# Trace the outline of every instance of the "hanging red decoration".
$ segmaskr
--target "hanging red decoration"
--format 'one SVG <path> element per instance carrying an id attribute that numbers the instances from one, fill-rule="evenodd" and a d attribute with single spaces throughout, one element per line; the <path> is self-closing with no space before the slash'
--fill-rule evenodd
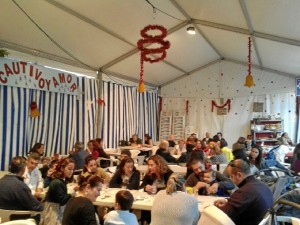
<path id="1" fill-rule="evenodd" d="M 251 71 L 252 66 L 251 59 L 251 37 L 248 37 L 248 75 L 246 76 L 246 80 L 244 86 L 246 86 L 250 88 L 251 86 L 255 86 L 253 79 L 253 77 Z"/>
<path id="2" fill-rule="evenodd" d="M 105 106 L 105 101 L 100 98 L 98 98 L 97 101 L 98 104 L 101 105 Z"/>
<path id="3" fill-rule="evenodd" d="M 159 112 L 163 111 L 162 110 L 163 102 L 162 103 L 163 100 L 161 96 L 159 98 Z"/>
<path id="4" fill-rule="evenodd" d="M 187 99 L 186 104 L 186 114 L 188 114 L 189 102 Z"/>
<path id="5" fill-rule="evenodd" d="M 232 100 L 228 99 L 225 104 L 224 104 L 220 106 L 219 107 L 213 99 L 212 102 L 212 111 L 213 113 L 214 106 L 218 108 L 223 108 L 228 105 L 228 112 L 230 112 L 231 101 Z"/>
<path id="6" fill-rule="evenodd" d="M 34 117 L 38 117 L 40 114 L 40 113 L 38 109 L 37 104 L 34 100 L 32 103 L 31 101 L 30 108 L 30 116 L 36 118 Z"/>
<path id="7" fill-rule="evenodd" d="M 140 92 L 144 92 L 144 62 L 148 62 L 153 63 L 161 61 L 165 59 L 166 57 L 166 51 L 170 46 L 170 42 L 166 40 L 162 40 L 167 36 L 167 29 L 162 26 L 158 25 L 148 25 L 140 31 L 140 33 L 143 38 L 144 39 L 140 39 L 137 43 L 137 47 L 141 52 L 140 66 L 141 64 L 140 71 L 139 93 Z M 160 34 L 156 35 L 151 35 L 147 33 L 152 30 L 156 30 L 160 31 Z M 161 46 L 157 48 L 147 48 L 147 46 L 153 44 L 157 44 Z M 158 57 L 153 58 L 149 57 L 153 54 L 160 54 L 160 56 Z"/>

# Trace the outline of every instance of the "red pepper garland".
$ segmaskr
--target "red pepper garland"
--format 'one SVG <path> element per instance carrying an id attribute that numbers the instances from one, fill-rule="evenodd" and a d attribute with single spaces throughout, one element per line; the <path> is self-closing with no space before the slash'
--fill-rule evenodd
<path id="1" fill-rule="evenodd" d="M 251 37 L 248 37 L 248 75 L 246 76 L 246 80 L 244 86 L 246 86 L 250 88 L 251 86 L 255 86 L 253 79 L 253 77 L 251 73 L 251 69 L 252 65 L 251 60 Z"/>
<path id="2" fill-rule="evenodd" d="M 219 107 L 213 99 L 212 102 L 212 111 L 213 113 L 214 106 L 218 108 L 224 108 L 227 104 L 228 106 L 228 112 L 230 112 L 231 101 L 229 98 L 226 103 L 220 106 Z"/>
<path id="3" fill-rule="evenodd" d="M 186 114 L 188 114 L 189 106 L 189 101 L 187 99 L 186 104 Z"/>
<path id="4" fill-rule="evenodd" d="M 138 49 L 141 51 L 141 56 L 140 65 L 141 63 L 140 75 L 139 92 L 144 92 L 144 61 L 148 62 L 153 63 L 161 61 L 165 59 L 166 57 L 166 51 L 170 46 L 170 42 L 165 40 L 163 40 L 167 35 L 167 29 L 162 26 L 158 25 L 147 25 L 140 33 L 143 38 L 138 41 L 137 44 Z M 148 32 L 152 30 L 158 30 L 162 33 L 158 35 L 150 35 L 146 32 Z M 161 46 L 158 48 L 146 48 L 147 46 L 152 44 L 158 44 Z M 149 57 L 153 54 L 161 54 L 160 57 L 154 58 Z"/>

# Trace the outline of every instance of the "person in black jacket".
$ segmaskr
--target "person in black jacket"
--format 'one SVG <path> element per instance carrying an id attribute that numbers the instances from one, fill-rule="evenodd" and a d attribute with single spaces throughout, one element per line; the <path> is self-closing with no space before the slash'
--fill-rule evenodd
<path id="1" fill-rule="evenodd" d="M 116 171 L 116 172 L 111 179 L 109 183 L 109 187 L 112 188 L 122 188 L 138 190 L 139 188 L 140 176 L 140 172 L 135 168 L 133 159 L 131 158 L 126 158 L 121 161 L 121 162 L 119 166 L 119 170 Z"/>
<path id="2" fill-rule="evenodd" d="M 153 194 L 160 190 L 165 189 L 169 177 L 173 172 L 169 167 L 167 163 L 161 156 L 157 155 L 152 155 L 148 160 L 148 170 L 145 176 L 144 177 L 142 184 L 141 183 L 140 188 L 144 188 L 145 191 Z"/>
<path id="3" fill-rule="evenodd" d="M 157 149 L 156 154 L 156 155 L 160 155 L 163 158 L 169 163 L 175 163 L 178 161 L 170 154 L 169 147 L 169 142 L 165 140 L 163 140 L 159 145 L 159 149 Z"/>
<path id="4" fill-rule="evenodd" d="M 92 202 L 96 201 L 96 198 L 100 195 L 100 191 L 102 187 L 103 180 L 96 175 L 90 175 L 86 177 L 80 175 L 78 183 L 79 189 L 77 196 L 70 199 L 66 206 L 63 217 L 62 225 L 96 225 L 98 224 L 96 219 L 95 212 L 96 214 L 95 207 Z"/>
<path id="5" fill-rule="evenodd" d="M 41 202 L 36 199 L 32 194 L 29 188 L 23 181 L 23 175 L 25 171 L 26 163 L 26 158 L 20 157 L 14 157 L 11 162 L 10 167 L 10 173 L 1 178 L 0 181 L 1 192 L 0 193 L 0 208 L 8 210 L 25 210 L 38 211 L 42 211 L 44 208 Z"/>

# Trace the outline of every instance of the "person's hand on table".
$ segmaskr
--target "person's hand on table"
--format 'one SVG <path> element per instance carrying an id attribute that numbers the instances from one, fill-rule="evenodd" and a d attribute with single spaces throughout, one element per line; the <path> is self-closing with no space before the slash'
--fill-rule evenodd
<path id="1" fill-rule="evenodd" d="M 224 207 L 227 203 L 227 200 L 225 199 L 221 199 L 214 201 L 214 205 L 220 208 Z"/>
<path id="2" fill-rule="evenodd" d="M 199 189 L 198 190 L 202 188 L 207 186 L 208 185 L 204 182 L 199 181 L 198 183 L 197 181 L 197 185 L 196 183 L 195 188 Z"/>
<path id="3" fill-rule="evenodd" d="M 156 191 L 156 187 L 155 186 L 147 185 L 145 187 L 145 191 L 151 193 L 157 192 Z"/>
<path id="4" fill-rule="evenodd" d="M 218 183 L 214 183 L 213 185 L 207 188 L 207 192 L 210 194 L 216 194 L 218 191 L 218 185 L 219 187 Z"/>

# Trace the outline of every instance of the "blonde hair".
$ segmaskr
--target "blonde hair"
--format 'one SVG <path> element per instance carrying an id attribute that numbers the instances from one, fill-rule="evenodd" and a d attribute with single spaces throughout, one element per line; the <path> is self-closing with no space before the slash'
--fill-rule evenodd
<path id="1" fill-rule="evenodd" d="M 167 194 L 171 194 L 177 191 L 185 191 L 185 180 L 182 176 L 175 173 L 174 173 L 169 177 L 166 188 L 166 192 Z"/>
<path id="2" fill-rule="evenodd" d="M 148 162 L 151 160 L 157 165 L 159 169 L 159 173 L 162 175 L 163 175 L 169 171 L 170 169 L 167 162 L 166 163 L 165 159 L 158 155 L 153 155 L 149 157 Z M 151 174 L 149 170 L 149 168 L 147 174 L 150 175 L 151 175 Z M 156 176 L 154 175 L 152 175 L 152 176 Z"/>

